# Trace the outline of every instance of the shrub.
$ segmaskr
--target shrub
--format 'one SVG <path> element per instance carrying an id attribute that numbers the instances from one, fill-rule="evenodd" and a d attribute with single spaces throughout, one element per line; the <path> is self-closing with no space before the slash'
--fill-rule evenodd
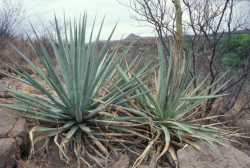
<path id="1" fill-rule="evenodd" d="M 234 68 L 238 68 L 242 67 L 244 63 L 240 57 L 238 57 L 240 56 L 234 53 L 226 53 L 228 54 L 224 54 L 224 56 L 222 60 L 224 65 L 228 67 Z"/>
<path id="2" fill-rule="evenodd" d="M 238 68 L 243 67 L 246 62 L 246 61 L 250 54 L 250 35 L 246 34 L 243 34 L 239 35 L 233 35 L 230 37 L 226 37 L 222 42 L 220 46 L 219 46 L 222 52 L 222 57 L 223 55 L 222 61 L 225 66 L 233 68 Z"/>

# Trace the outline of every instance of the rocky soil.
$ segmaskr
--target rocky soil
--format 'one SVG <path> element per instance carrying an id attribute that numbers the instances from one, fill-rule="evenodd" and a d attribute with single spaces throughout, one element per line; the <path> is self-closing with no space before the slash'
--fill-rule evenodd
<path id="1" fill-rule="evenodd" d="M 28 147 L 28 143 L 27 145 L 28 140 L 27 127 L 25 119 L 16 116 L 13 112 L 0 110 L 0 168 L 12 168 L 16 166 L 18 160 L 22 159 L 22 157 L 25 153 L 25 151 Z"/>
<path id="2" fill-rule="evenodd" d="M 250 157 L 246 154 L 240 151 L 231 145 L 221 146 L 216 145 L 214 146 L 210 146 L 206 144 L 200 142 L 199 146 L 201 149 L 200 151 L 196 150 L 190 146 L 184 148 L 179 150 L 177 153 L 179 162 L 179 167 L 182 168 L 250 168 Z"/>

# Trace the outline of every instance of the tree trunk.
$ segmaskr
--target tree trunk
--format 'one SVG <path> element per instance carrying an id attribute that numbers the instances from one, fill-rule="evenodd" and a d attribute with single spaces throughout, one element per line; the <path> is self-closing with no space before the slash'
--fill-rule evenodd
<path id="1" fill-rule="evenodd" d="M 173 3 L 175 8 L 175 16 L 176 20 L 175 24 L 176 28 L 174 36 L 174 58 L 174 62 L 173 62 L 176 69 L 174 72 L 176 74 L 174 74 L 176 79 L 181 79 L 182 72 L 181 71 L 184 62 L 183 62 L 185 58 L 184 59 L 183 46 L 183 29 L 182 14 L 182 12 L 183 14 L 180 0 L 172 0 Z M 181 81 L 176 80 L 177 87 L 179 85 Z"/>

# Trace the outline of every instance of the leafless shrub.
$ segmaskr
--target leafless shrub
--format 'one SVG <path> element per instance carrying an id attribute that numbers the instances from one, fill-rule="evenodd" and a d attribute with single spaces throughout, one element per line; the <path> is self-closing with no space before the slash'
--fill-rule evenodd
<path id="1" fill-rule="evenodd" d="M 218 60 L 220 56 L 220 52 L 219 45 L 225 36 L 229 37 L 233 34 L 245 29 L 249 29 L 249 22 L 247 18 L 249 15 L 242 16 L 237 7 L 240 1 L 234 0 L 185 0 L 179 1 L 173 0 L 130 0 L 129 6 L 135 14 L 135 18 L 137 21 L 141 21 L 151 24 L 156 31 L 160 41 L 167 50 L 168 50 L 169 39 L 173 37 L 177 43 L 174 45 L 182 45 L 183 41 L 180 38 L 180 33 L 178 36 L 178 31 L 180 32 L 186 30 L 190 35 L 184 40 L 188 40 L 188 46 L 183 46 L 183 47 L 187 54 L 192 66 L 191 67 L 190 72 L 194 78 L 194 86 L 198 84 L 197 76 L 202 75 L 208 75 L 211 83 L 218 79 L 219 75 L 223 70 L 218 63 Z M 230 94 L 233 89 L 231 100 L 237 99 L 238 96 L 242 90 L 245 82 L 248 78 L 250 70 L 250 63 L 248 63 L 223 91 L 229 92 Z M 211 99 L 206 106 L 206 111 L 210 112 L 214 102 L 215 101 Z M 182 17 L 183 21 L 178 23 L 177 21 L 178 17 Z M 230 103 L 229 107 L 233 107 L 234 101 L 229 101 Z M 177 2 L 181 3 L 181 7 L 176 6 Z M 231 72 L 227 78 L 233 75 Z M 178 24 L 180 29 L 177 31 Z"/>
<path id="2" fill-rule="evenodd" d="M 19 3 L 13 3 L 12 1 L 8 0 L 3 0 L 1 3 L 2 5 L 0 9 L 0 38 L 3 39 L 12 39 L 15 37 L 18 27 L 23 20 L 24 18 L 24 14 L 23 16 L 24 11 L 21 4 Z"/>

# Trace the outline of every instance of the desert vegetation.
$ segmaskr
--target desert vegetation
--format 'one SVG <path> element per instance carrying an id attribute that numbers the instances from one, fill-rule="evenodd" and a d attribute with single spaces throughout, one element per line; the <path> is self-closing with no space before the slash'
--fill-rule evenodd
<path id="1" fill-rule="evenodd" d="M 150 167 L 179 167 L 177 151 L 189 145 L 195 149 L 200 150 L 199 142 L 211 145 L 223 145 L 240 142 L 247 139 L 246 131 L 236 126 L 233 119 L 249 111 L 249 103 L 239 103 L 242 94 L 247 94 L 250 65 L 250 38 L 246 22 L 234 21 L 234 7 L 238 2 L 233 0 L 217 1 L 209 1 L 175 0 L 168 2 L 164 0 L 131 0 L 127 6 L 133 10 L 137 20 L 145 22 L 153 26 L 158 37 L 112 41 L 112 37 L 117 28 L 115 24 L 106 40 L 100 40 L 105 22 L 104 18 L 97 27 L 96 20 L 88 20 L 86 12 L 76 21 L 65 16 L 63 21 L 54 16 L 52 27 L 42 36 L 33 26 L 33 33 L 22 38 L 16 36 L 10 26 L 1 38 L 10 40 L 4 43 L 4 48 L 14 53 L 18 60 L 7 59 L 1 71 L 3 80 L 13 79 L 15 83 L 21 84 L 21 88 L 13 87 L 6 89 L 10 101 L 0 103 L 0 108 L 15 111 L 29 123 L 29 144 L 28 160 L 41 155 L 42 151 L 51 152 L 47 149 L 52 148 L 57 152 L 60 159 L 66 166 L 79 167 L 108 167 L 110 160 L 117 154 L 126 152 L 129 156 L 129 167 L 138 168 L 143 165 L 150 165 Z M 15 9 L 13 13 L 10 17 L 15 17 L 19 10 Z M 190 30 L 192 35 L 185 34 L 185 29 Z M 185 13 L 188 19 L 182 19 Z"/>

